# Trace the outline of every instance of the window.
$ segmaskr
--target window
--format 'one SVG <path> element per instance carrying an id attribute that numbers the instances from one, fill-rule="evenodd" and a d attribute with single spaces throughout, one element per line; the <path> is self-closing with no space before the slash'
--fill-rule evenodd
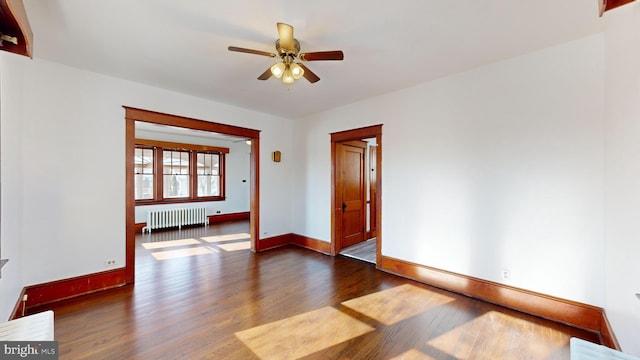
<path id="1" fill-rule="evenodd" d="M 216 153 L 213 153 L 197 152 L 198 195 L 199 197 L 204 196 L 220 196 L 220 154 Z"/>
<path id="2" fill-rule="evenodd" d="M 154 187 L 154 149 L 150 148 L 136 147 L 135 150 L 134 167 L 135 175 L 134 179 L 135 197 L 136 200 L 147 199 L 153 199 L 154 195 L 153 191 Z"/>
<path id="3" fill-rule="evenodd" d="M 134 179 L 135 197 L 136 203 L 164 203 L 224 200 L 224 174 L 225 154 L 229 152 L 228 148 L 165 142 L 152 140 L 136 139 L 134 166 L 135 175 Z"/>
<path id="4" fill-rule="evenodd" d="M 182 198 L 189 197 L 190 172 L 190 163 L 189 158 L 190 153 L 187 151 L 166 150 L 162 149 L 163 159 L 163 198 Z"/>

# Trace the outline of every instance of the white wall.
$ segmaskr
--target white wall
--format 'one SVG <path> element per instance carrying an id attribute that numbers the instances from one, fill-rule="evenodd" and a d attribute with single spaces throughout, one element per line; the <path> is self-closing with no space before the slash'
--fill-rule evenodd
<path id="1" fill-rule="evenodd" d="M 23 286 L 22 269 L 24 262 L 20 231 L 23 220 L 22 211 L 23 207 L 21 196 L 23 189 L 21 180 L 22 166 L 21 158 L 17 150 L 22 147 L 22 138 L 14 135 L 21 132 L 22 124 L 22 89 L 23 67 L 18 55 L 0 52 L 0 131 L 1 139 L 0 162 L 1 166 L 0 219 L 0 242 L 2 258 L 6 258 L 10 260 L 2 269 L 2 277 L 0 281 L 0 321 L 8 319 Z"/>
<path id="2" fill-rule="evenodd" d="M 603 106 L 603 35 L 597 35 L 494 64 L 390 94 L 304 118 L 295 127 L 299 157 L 297 170 L 302 176 L 295 185 L 295 198 L 305 199 L 294 206 L 294 232 L 322 240 L 330 241 L 330 132 L 383 123 L 382 171 L 383 255 L 494 281 L 502 281 L 500 275 L 503 268 L 511 270 L 511 285 L 589 304 L 603 305 Z"/>
<path id="3" fill-rule="evenodd" d="M 261 189 L 262 193 L 260 225 L 262 232 L 277 235 L 291 232 L 290 223 L 281 219 L 290 217 L 290 199 L 289 186 L 291 166 L 286 162 L 275 164 L 270 161 L 270 150 L 278 148 L 285 154 L 291 153 L 291 120 L 246 110 L 185 95 L 84 71 L 37 59 L 24 59 L 18 64 L 3 63 L 3 75 L 24 67 L 23 102 L 17 109 L 22 112 L 22 121 L 6 118 L 8 131 L 3 131 L 2 137 L 12 138 L 16 146 L 13 153 L 21 163 L 21 173 L 3 172 L 4 192 L 16 193 L 12 211 L 19 211 L 25 221 L 4 225 L 2 231 L 14 235 L 8 246 L 21 244 L 24 257 L 21 267 L 21 286 L 41 283 L 105 270 L 105 259 L 117 259 L 119 266 L 123 266 L 125 254 L 125 134 L 124 105 L 261 130 Z M 19 293 L 8 295 L 15 302 Z M 19 90 L 19 84 L 6 91 Z"/>
<path id="4" fill-rule="evenodd" d="M 606 14 L 607 25 L 606 36 L 606 128 L 605 134 L 606 164 L 606 217 L 605 230 L 606 278 L 606 313 L 624 351 L 640 356 L 640 301 L 633 295 L 640 292 L 640 260 L 640 177 L 640 4 L 633 3 Z"/>

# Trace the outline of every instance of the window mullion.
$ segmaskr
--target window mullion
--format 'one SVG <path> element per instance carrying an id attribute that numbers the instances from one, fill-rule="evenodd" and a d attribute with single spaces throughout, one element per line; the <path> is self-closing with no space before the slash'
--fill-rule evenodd
<path id="1" fill-rule="evenodd" d="M 156 147 L 155 156 L 154 176 L 155 180 L 155 199 L 160 200 L 164 200 L 163 190 L 164 186 L 163 165 L 163 149 L 160 147 Z"/>
<path id="2" fill-rule="evenodd" d="M 219 181 L 219 196 L 224 198 L 226 193 L 225 192 L 225 177 L 226 179 L 225 172 L 226 167 L 225 160 L 226 156 L 223 155 L 225 154 L 219 154 L 219 169 L 218 173 Z"/>
<path id="3" fill-rule="evenodd" d="M 192 149 L 189 153 L 190 159 L 189 174 L 189 178 L 191 183 L 190 190 L 190 199 L 196 199 L 197 197 L 198 176 L 197 171 L 197 151 Z"/>

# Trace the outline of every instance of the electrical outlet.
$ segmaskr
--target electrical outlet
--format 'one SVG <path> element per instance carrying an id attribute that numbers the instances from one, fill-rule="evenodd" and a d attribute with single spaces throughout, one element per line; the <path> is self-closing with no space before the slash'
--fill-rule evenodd
<path id="1" fill-rule="evenodd" d="M 105 260 L 105 265 L 110 266 L 112 266 L 116 264 L 116 260 L 115 259 Z"/>
<path id="2" fill-rule="evenodd" d="M 511 279 L 511 275 L 510 270 L 506 269 L 502 269 L 501 274 L 502 280 L 505 281 L 509 281 Z"/>

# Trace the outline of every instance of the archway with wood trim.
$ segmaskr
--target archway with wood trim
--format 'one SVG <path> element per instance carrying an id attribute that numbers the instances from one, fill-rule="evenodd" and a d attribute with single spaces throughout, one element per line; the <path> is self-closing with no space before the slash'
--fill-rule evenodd
<path id="1" fill-rule="evenodd" d="M 179 116 L 124 106 L 125 110 L 126 129 L 125 134 L 126 176 L 126 254 L 125 277 L 126 283 L 133 283 L 135 279 L 135 215 L 134 182 L 135 129 L 136 121 L 172 126 L 236 136 L 251 140 L 250 173 L 250 219 L 251 251 L 256 253 L 259 239 L 259 168 L 260 130 L 250 129 Z"/>

